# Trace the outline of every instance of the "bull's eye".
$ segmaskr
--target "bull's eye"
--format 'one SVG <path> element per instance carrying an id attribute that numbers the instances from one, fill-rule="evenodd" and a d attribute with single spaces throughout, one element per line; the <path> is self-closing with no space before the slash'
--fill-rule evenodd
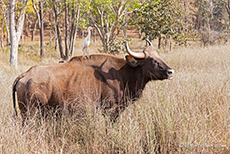
<path id="1" fill-rule="evenodd" d="M 159 66 L 159 69 L 162 70 L 163 70 L 163 67 Z"/>
<path id="2" fill-rule="evenodd" d="M 155 60 L 153 60 L 153 64 L 158 66 L 158 62 Z"/>
<path id="3" fill-rule="evenodd" d="M 157 62 L 158 68 L 161 70 L 163 70 L 163 67 L 161 66 L 159 62 Z"/>

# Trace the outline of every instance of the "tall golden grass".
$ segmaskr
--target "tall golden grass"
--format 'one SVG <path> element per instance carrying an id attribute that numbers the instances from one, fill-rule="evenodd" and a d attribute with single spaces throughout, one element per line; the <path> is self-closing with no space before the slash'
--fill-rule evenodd
<path id="1" fill-rule="evenodd" d="M 63 116 L 58 120 L 50 116 L 46 119 L 43 119 L 38 123 L 32 120 L 32 124 L 22 128 L 20 118 L 15 123 L 12 119 L 13 109 L 11 94 L 12 83 L 16 76 L 25 71 L 32 65 L 41 63 L 35 58 L 31 60 L 27 59 L 32 55 L 22 51 L 19 55 L 19 63 L 17 71 L 9 66 L 9 50 L 1 50 L 0 63 L 1 67 L 0 72 L 0 145 L 0 153 L 19 153 L 23 154 L 28 153 L 77 153 L 81 154 L 88 153 L 96 154 L 105 153 L 230 153 L 230 45 L 223 46 L 215 46 L 203 48 L 197 47 L 179 48 L 167 53 L 160 53 L 161 57 L 176 71 L 173 80 L 158 81 L 149 83 L 145 89 L 142 98 L 131 105 L 123 112 L 116 123 L 112 124 L 109 122 L 108 118 L 104 117 L 98 112 L 91 113 L 91 110 L 86 110 L 84 118 L 80 120 L 76 120 L 75 115 L 71 116 L 67 115 Z M 58 62 L 58 56 L 52 56 L 53 52 L 42 63 L 47 63 Z"/>

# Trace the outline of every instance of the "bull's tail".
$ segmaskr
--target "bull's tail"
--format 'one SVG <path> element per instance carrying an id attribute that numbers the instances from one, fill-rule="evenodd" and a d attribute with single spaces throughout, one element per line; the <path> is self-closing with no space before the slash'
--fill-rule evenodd
<path id="1" fill-rule="evenodd" d="M 16 78 L 13 83 L 12 90 L 13 105 L 14 111 L 13 118 L 16 118 L 18 116 L 16 108 L 16 95 L 15 97 L 16 90 L 16 86 L 19 80 L 23 78 L 26 74 L 26 73 L 27 72 L 23 73 Z"/>

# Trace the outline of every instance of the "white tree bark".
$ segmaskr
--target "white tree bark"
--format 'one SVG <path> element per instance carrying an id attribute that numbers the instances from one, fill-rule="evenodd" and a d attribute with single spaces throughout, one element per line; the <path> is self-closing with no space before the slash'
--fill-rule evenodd
<path id="1" fill-rule="evenodd" d="M 17 68 L 18 50 L 18 46 L 21 35 L 23 30 L 23 26 L 25 17 L 25 13 L 24 9 L 27 3 L 27 1 L 22 1 L 24 2 L 22 8 L 21 8 L 17 24 L 17 28 L 16 25 L 15 17 L 16 5 L 15 0 L 10 0 L 9 7 L 9 20 L 10 38 L 11 45 L 10 56 L 10 63 L 13 67 Z"/>

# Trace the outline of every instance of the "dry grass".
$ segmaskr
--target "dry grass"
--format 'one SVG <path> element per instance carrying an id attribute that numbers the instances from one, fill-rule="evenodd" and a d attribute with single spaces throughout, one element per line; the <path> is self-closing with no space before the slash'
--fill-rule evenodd
<path id="1" fill-rule="evenodd" d="M 5 51 L 0 51 L 1 55 L 0 62 L 1 67 L 0 72 L 0 124 L 1 128 L 0 135 L 0 153 L 96 153 L 178 153 L 230 153 L 230 106 L 229 102 L 230 98 L 230 46 L 218 46 L 203 48 L 181 48 L 168 53 L 160 53 L 166 62 L 176 70 L 174 80 L 152 82 L 148 84 L 141 99 L 128 107 L 126 111 L 122 113 L 117 122 L 113 125 L 109 124 L 108 119 L 103 117 L 99 112 L 93 113 L 89 110 L 85 111 L 85 117 L 80 120 L 76 120 L 75 116 L 69 116 L 67 115 L 56 121 L 51 117 L 36 124 L 29 125 L 22 129 L 20 121 L 13 123 L 11 117 L 13 113 L 11 94 L 11 86 L 13 81 L 17 75 L 26 70 L 32 65 L 41 63 L 35 56 L 30 60 L 27 58 L 34 54 L 33 50 L 39 53 L 37 49 L 32 49 L 30 54 L 28 50 L 33 47 L 23 47 L 23 51 L 19 55 L 19 63 L 18 70 L 12 69 L 9 65 L 9 52 Z M 57 54 L 49 51 L 42 63 L 51 63 L 59 61 Z"/>

